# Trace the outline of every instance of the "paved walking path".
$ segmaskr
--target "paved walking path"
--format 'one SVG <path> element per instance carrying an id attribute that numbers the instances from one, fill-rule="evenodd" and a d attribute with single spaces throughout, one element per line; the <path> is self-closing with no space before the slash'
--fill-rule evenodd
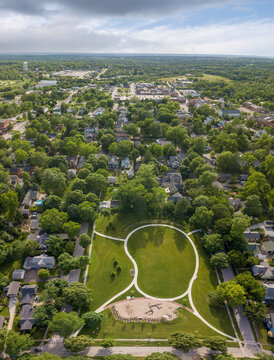
<path id="1" fill-rule="evenodd" d="M 94 231 L 95 234 L 99 236 L 113 240 L 115 240 L 125 242 L 125 239 L 117 238 L 118 237 L 113 237 L 106 235 L 100 233 L 96 231 Z"/>
<path id="2" fill-rule="evenodd" d="M 206 321 L 199 313 L 196 308 L 193 301 L 192 296 L 192 287 L 194 282 L 197 278 L 198 271 L 199 267 L 199 257 L 198 252 L 195 245 L 193 241 L 189 235 L 195 232 L 187 234 L 182 230 L 174 226 L 165 224 L 146 224 L 138 227 L 131 231 L 127 236 L 124 242 L 124 248 L 127 255 L 132 262 L 134 266 L 135 273 L 132 282 L 123 290 L 114 296 L 102 305 L 95 311 L 99 313 L 104 310 L 106 306 L 125 293 L 133 286 L 135 286 L 139 293 L 148 298 L 165 301 L 174 301 L 188 295 L 189 301 L 194 315 L 196 316 L 209 327 L 218 333 L 235 341 L 237 341 L 237 339 L 219 330 Z M 163 299 L 154 297 L 146 293 L 139 288 L 138 283 L 138 266 L 135 260 L 131 255 L 128 250 L 127 246 L 129 238 L 137 231 L 148 227 L 167 227 L 178 231 L 184 235 L 188 240 L 192 246 L 195 254 L 196 263 L 194 272 L 192 277 L 189 283 L 189 286 L 185 293 L 173 298 Z M 108 238 L 108 236 L 101 234 L 99 235 L 103 237 Z M 194 232 L 200 231 L 199 229 Z M 96 233 L 95 229 L 93 233 Z M 123 239 L 119 239 L 120 242 Z M 114 240 L 115 238 L 110 237 Z"/>

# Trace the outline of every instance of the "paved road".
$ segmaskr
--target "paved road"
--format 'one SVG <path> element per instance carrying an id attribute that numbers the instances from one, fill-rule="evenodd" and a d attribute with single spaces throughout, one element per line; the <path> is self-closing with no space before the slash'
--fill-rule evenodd
<path id="1" fill-rule="evenodd" d="M 79 280 L 81 270 L 80 269 L 77 269 L 69 271 L 68 282 L 70 284 L 73 282 L 78 282 Z M 84 249 L 79 243 L 79 238 L 77 238 L 75 245 L 73 256 L 75 257 L 82 256 L 84 253 Z M 79 234 L 88 233 L 89 224 L 87 223 L 83 223 L 82 222 L 81 227 Z"/>
<path id="2" fill-rule="evenodd" d="M 94 346 L 88 348 L 84 351 L 80 353 L 88 356 L 104 356 L 112 354 L 130 354 L 137 357 L 144 357 L 149 355 L 154 352 L 170 352 L 177 355 L 181 359 L 189 360 L 197 357 L 198 356 L 202 356 L 214 353 L 216 353 L 204 347 L 200 348 L 196 350 L 192 350 L 187 353 L 181 352 L 183 351 L 176 350 L 169 346 L 116 346 L 109 349 L 105 349 L 100 346 Z M 63 340 L 59 335 L 55 335 L 47 344 L 41 347 L 42 352 L 46 352 L 53 353 L 57 355 L 65 357 L 71 354 L 66 351 L 63 347 Z M 227 352 L 235 357 L 243 357 L 243 353 L 240 348 L 229 347 Z M 250 358 L 256 358 L 255 354 L 250 354 Z"/>
<path id="3" fill-rule="evenodd" d="M 249 321 L 247 317 L 243 314 L 243 310 L 241 306 L 236 309 L 233 309 L 236 319 L 238 325 L 244 341 L 246 345 L 245 344 L 244 350 L 246 354 L 245 356 L 249 356 L 249 353 L 257 353 L 261 351 L 261 349 L 256 343 L 256 341 Z M 222 273 L 224 281 L 229 281 L 235 277 L 233 271 L 231 267 L 226 268 L 228 269 L 222 269 Z"/>

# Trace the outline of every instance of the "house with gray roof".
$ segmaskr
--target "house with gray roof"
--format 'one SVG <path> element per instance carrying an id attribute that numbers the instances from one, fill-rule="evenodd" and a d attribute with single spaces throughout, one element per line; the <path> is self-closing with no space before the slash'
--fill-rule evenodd
<path id="1" fill-rule="evenodd" d="M 257 277 L 261 279 L 268 280 L 274 280 L 274 267 L 271 267 L 268 261 L 263 261 L 258 265 L 254 265 L 251 270 L 253 275 L 253 276 Z"/>
<path id="2" fill-rule="evenodd" d="M 254 241 L 260 240 L 260 233 L 256 231 L 245 231 L 243 234 L 245 238 L 245 239 L 249 241 L 249 240 Z"/>
<path id="3" fill-rule="evenodd" d="M 21 331 L 30 331 L 33 327 L 35 324 L 34 312 L 34 308 L 32 305 L 28 304 L 24 305 L 23 305 L 20 313 L 20 317 L 19 324 L 21 327 Z"/>
<path id="4" fill-rule="evenodd" d="M 42 268 L 49 269 L 53 269 L 55 266 L 55 261 L 54 257 L 45 255 L 39 255 L 41 256 L 29 257 L 28 257 L 25 259 L 23 267 L 25 270 L 36 269 L 38 270 Z"/>
<path id="5" fill-rule="evenodd" d="M 12 279 L 15 280 L 19 280 L 19 281 L 24 279 L 25 274 L 25 270 L 23 269 L 15 269 L 12 274 Z"/>
<path id="6" fill-rule="evenodd" d="M 34 300 L 36 294 L 37 288 L 37 286 L 35 285 L 24 285 L 21 289 L 22 298 L 21 299 L 21 305 L 28 304 L 32 304 Z"/>
<path id="7" fill-rule="evenodd" d="M 263 284 L 266 289 L 265 301 L 268 302 L 274 301 L 274 284 Z"/>
<path id="8" fill-rule="evenodd" d="M 21 283 L 17 281 L 12 281 L 9 285 L 8 287 L 7 296 L 10 298 L 16 297 L 18 296 L 21 285 Z"/>

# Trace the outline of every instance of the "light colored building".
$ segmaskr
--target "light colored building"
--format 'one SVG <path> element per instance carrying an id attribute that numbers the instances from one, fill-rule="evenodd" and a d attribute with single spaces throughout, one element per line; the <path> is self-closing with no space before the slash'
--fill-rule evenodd
<path id="1" fill-rule="evenodd" d="M 27 62 L 23 62 L 23 69 L 24 71 L 28 71 L 28 63 Z"/>

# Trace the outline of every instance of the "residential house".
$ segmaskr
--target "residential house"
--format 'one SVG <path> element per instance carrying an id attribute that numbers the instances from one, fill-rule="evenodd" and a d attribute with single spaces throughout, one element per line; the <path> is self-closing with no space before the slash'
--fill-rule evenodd
<path id="1" fill-rule="evenodd" d="M 267 252 L 264 250 L 262 250 L 261 245 L 256 243 L 248 243 L 248 245 L 247 250 L 253 253 L 254 257 L 261 259 L 259 260 L 264 260 L 267 256 Z"/>
<path id="2" fill-rule="evenodd" d="M 266 289 L 265 301 L 268 302 L 273 302 L 274 300 L 274 284 L 264 284 L 266 283 L 263 284 Z"/>
<path id="3" fill-rule="evenodd" d="M 274 241 L 274 221 L 272 221 L 266 220 L 265 222 L 264 220 L 265 235 L 269 240 Z"/>
<path id="4" fill-rule="evenodd" d="M 117 178 L 115 177 L 110 176 L 109 178 L 108 176 L 108 180 L 109 184 L 114 185 L 116 184 Z"/>
<path id="5" fill-rule="evenodd" d="M 161 186 L 165 188 L 166 193 L 170 194 L 174 194 L 177 192 L 182 190 L 183 182 L 181 174 L 176 172 L 175 172 L 170 171 L 163 175 L 162 179 L 160 179 L 160 182 Z"/>
<path id="6" fill-rule="evenodd" d="M 7 295 L 9 298 L 13 298 L 18 296 L 21 285 L 21 283 L 17 281 L 13 281 L 9 284 L 8 288 Z"/>
<path id="7" fill-rule="evenodd" d="M 268 261 L 263 261 L 258 265 L 254 265 L 251 270 L 252 270 L 253 277 L 254 276 L 264 280 L 274 280 L 274 267 L 271 267 Z"/>
<path id="8" fill-rule="evenodd" d="M 111 169 L 118 169 L 119 163 L 118 158 L 115 156 L 111 156 L 109 159 L 108 164 L 108 168 Z"/>
<path id="9" fill-rule="evenodd" d="M 70 168 L 76 168 L 77 166 L 78 160 L 78 156 L 67 156 L 66 158 L 68 162 Z"/>
<path id="10" fill-rule="evenodd" d="M 93 113 L 93 116 L 101 116 L 103 113 L 105 109 L 102 107 L 97 108 Z"/>
<path id="11" fill-rule="evenodd" d="M 119 200 L 111 200 L 110 204 L 110 208 L 118 208 L 119 206 Z"/>
<path id="12" fill-rule="evenodd" d="M 128 157 L 122 160 L 121 161 L 121 168 L 124 169 L 130 169 L 131 164 L 129 159 Z"/>
<path id="13" fill-rule="evenodd" d="M 243 234 L 246 240 L 249 241 L 256 241 L 260 240 L 260 233 L 256 231 L 245 231 Z"/>
<path id="14" fill-rule="evenodd" d="M 35 269 L 40 270 L 38 269 L 44 268 L 49 269 L 53 269 L 55 266 L 55 261 L 54 257 L 45 255 L 41 255 L 39 256 L 31 257 L 27 257 L 24 262 L 23 268 L 26 270 Z"/>
<path id="15" fill-rule="evenodd" d="M 19 324 L 21 327 L 21 331 L 30 331 L 33 327 L 35 324 L 34 312 L 34 308 L 33 306 L 29 304 L 24 304 L 26 305 L 23 305 L 20 313 L 20 317 Z"/>
<path id="16" fill-rule="evenodd" d="M 222 117 L 230 117 L 228 118 L 240 117 L 241 115 L 240 111 L 239 110 L 229 109 L 224 109 L 219 111 L 219 115 Z"/>
<path id="17" fill-rule="evenodd" d="M 37 288 L 37 286 L 35 285 L 24 285 L 21 289 L 22 298 L 21 299 L 21 305 L 30 304 L 32 304 L 34 300 L 36 294 Z"/>
<path id="18" fill-rule="evenodd" d="M 233 206 L 234 210 L 237 211 L 241 208 L 243 204 L 241 200 L 237 198 L 232 198 L 232 197 L 228 199 L 231 206 Z"/>
<path id="19" fill-rule="evenodd" d="M 25 270 L 23 269 L 15 269 L 12 274 L 12 280 L 19 280 L 19 281 L 24 279 L 25 274 Z"/>
<path id="20" fill-rule="evenodd" d="M 178 192 L 176 192 L 176 193 L 169 197 L 168 196 L 168 201 L 172 201 L 175 205 L 181 198 L 182 200 L 182 195 Z"/>

